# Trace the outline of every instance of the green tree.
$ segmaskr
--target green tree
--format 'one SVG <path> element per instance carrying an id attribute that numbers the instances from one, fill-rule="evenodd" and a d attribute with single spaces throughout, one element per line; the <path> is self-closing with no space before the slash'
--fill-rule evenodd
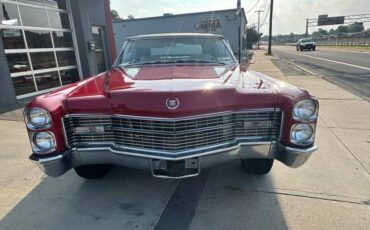
<path id="1" fill-rule="evenodd" d="M 362 22 L 354 22 L 353 24 L 349 25 L 349 32 L 353 33 L 362 32 L 364 31 L 364 27 Z"/>
<path id="2" fill-rule="evenodd" d="M 319 37 L 324 37 L 328 35 L 328 32 L 326 30 L 319 28 L 318 31 L 316 31 L 312 33 L 312 37 L 316 38 Z"/>
<path id="3" fill-rule="evenodd" d="M 338 28 L 336 30 L 336 34 L 347 33 L 349 33 L 349 29 L 348 26 L 338 26 Z"/>
<path id="4" fill-rule="evenodd" d="M 370 28 L 369 28 L 364 32 L 366 37 L 370 37 Z"/>
<path id="5" fill-rule="evenodd" d="M 118 12 L 117 11 L 112 9 L 111 12 L 113 21 L 114 20 L 120 20 L 121 18 Z"/>
<path id="6" fill-rule="evenodd" d="M 246 39 L 247 47 L 248 49 L 252 48 L 253 45 L 257 43 L 258 39 L 262 36 L 262 34 L 258 34 L 257 30 L 253 27 L 247 29 L 247 41 Z"/>

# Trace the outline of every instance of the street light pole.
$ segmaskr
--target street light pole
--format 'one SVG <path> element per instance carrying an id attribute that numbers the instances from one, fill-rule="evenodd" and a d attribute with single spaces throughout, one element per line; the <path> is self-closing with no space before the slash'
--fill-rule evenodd
<path id="1" fill-rule="evenodd" d="M 272 21 L 273 17 L 273 0 L 271 0 L 270 7 L 270 12 L 269 27 L 269 36 L 268 51 L 268 55 L 271 55 L 272 54 L 271 50 L 272 36 L 272 23 L 273 19 Z"/>
<path id="2" fill-rule="evenodd" d="M 258 33 L 257 48 L 258 50 L 260 46 L 260 13 L 265 11 L 259 10 L 258 11 L 254 11 L 258 13 L 258 28 L 257 26 Z"/>

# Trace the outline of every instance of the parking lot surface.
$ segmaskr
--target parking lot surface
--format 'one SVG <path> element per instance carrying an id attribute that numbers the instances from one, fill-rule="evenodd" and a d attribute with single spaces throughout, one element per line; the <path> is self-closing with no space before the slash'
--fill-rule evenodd
<path id="1" fill-rule="evenodd" d="M 302 168 L 292 169 L 276 162 L 270 174 L 263 176 L 252 176 L 243 171 L 239 162 L 232 162 L 204 171 L 199 177 L 183 180 L 171 180 L 157 179 L 145 172 L 119 167 L 115 167 L 104 179 L 96 181 L 87 181 L 80 178 L 72 171 L 59 178 L 45 177 L 27 157 L 31 151 L 24 125 L 20 120 L 0 119 L 0 229 L 195 229 L 363 229 L 369 229 L 370 223 L 370 120 L 370 109 L 369 102 L 344 90 L 320 77 L 309 75 L 285 75 L 272 63 L 271 58 L 264 55 L 264 51 L 256 51 L 250 68 L 307 89 L 320 100 L 320 116 L 316 138 L 319 149 Z"/>

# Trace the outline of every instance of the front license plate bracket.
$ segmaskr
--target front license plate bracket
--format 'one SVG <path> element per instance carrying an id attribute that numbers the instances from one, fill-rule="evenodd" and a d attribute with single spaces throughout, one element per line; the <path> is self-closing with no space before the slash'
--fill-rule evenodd
<path id="1" fill-rule="evenodd" d="M 154 177 L 169 178 L 184 178 L 191 177 L 199 175 L 200 171 L 199 159 L 197 158 L 191 158 L 193 159 L 179 160 L 174 160 L 176 161 L 168 160 L 164 160 L 152 159 L 151 161 L 151 165 L 152 173 Z"/>

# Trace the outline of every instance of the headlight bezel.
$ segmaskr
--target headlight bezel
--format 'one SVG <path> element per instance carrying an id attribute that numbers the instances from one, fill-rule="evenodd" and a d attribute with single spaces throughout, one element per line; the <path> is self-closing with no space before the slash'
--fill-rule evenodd
<path id="1" fill-rule="evenodd" d="M 296 123 L 291 127 L 290 134 L 290 142 L 296 145 L 305 146 L 311 145 L 314 143 L 315 135 L 315 125 L 311 124 L 301 123 Z M 309 127 L 311 133 L 309 137 L 309 138 L 300 141 L 293 138 L 293 134 L 298 127 L 301 127 L 299 126 L 304 126 Z"/>
<path id="2" fill-rule="evenodd" d="M 293 107 L 292 114 L 294 120 L 300 122 L 311 122 L 317 120 L 318 110 L 319 105 L 318 104 L 316 100 L 310 99 L 303 99 L 305 100 L 301 100 L 295 103 Z M 300 117 L 300 115 L 298 111 L 299 109 L 298 107 L 304 103 L 306 103 L 307 102 L 311 102 L 314 107 L 312 114 L 309 116 L 304 118 Z"/>
<path id="3" fill-rule="evenodd" d="M 45 109 L 38 107 L 35 107 L 25 110 L 24 115 L 27 128 L 29 128 L 30 130 L 39 131 L 37 130 L 49 129 L 52 125 L 52 121 L 51 114 Z M 34 110 L 38 110 L 42 112 L 45 116 L 46 118 L 46 122 L 43 124 L 36 124 L 33 120 L 32 122 L 31 113 Z"/>
<path id="4" fill-rule="evenodd" d="M 57 142 L 54 133 L 50 131 L 46 131 L 44 132 L 37 132 L 33 133 L 30 135 L 30 139 L 32 147 L 33 152 L 36 154 L 46 154 L 51 153 L 56 151 L 57 147 Z M 37 136 L 45 133 L 51 136 L 51 137 L 53 141 L 53 145 L 49 148 L 44 148 L 39 145 L 36 140 Z"/>

